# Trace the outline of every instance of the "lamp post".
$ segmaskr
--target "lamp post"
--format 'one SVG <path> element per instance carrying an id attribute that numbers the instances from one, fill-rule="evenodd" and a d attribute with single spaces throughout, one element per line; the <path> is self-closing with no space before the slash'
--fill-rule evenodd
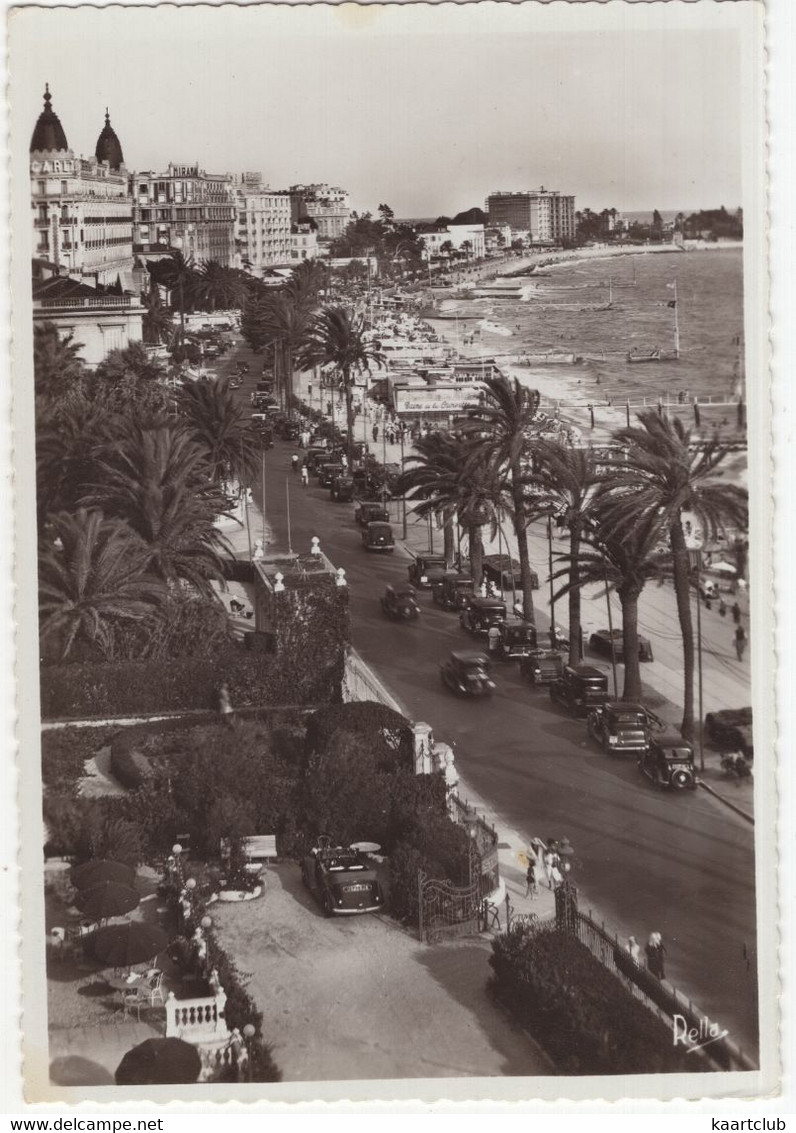
<path id="1" fill-rule="evenodd" d="M 404 489 L 402 500 L 402 539 L 407 540 L 407 517 L 406 490 Z M 403 474 L 405 467 L 405 456 L 404 452 L 405 438 L 405 432 L 404 423 L 400 421 L 399 429 L 399 433 L 401 456 L 401 469 Z"/>
<path id="2" fill-rule="evenodd" d="M 252 1054 L 252 1043 L 256 1033 L 256 1029 L 253 1024 L 249 1023 L 243 1027 L 242 1033 L 246 1045 L 247 1059 L 247 1077 L 250 1084 L 253 1079 Z"/>
<path id="3" fill-rule="evenodd" d="M 183 849 L 182 845 L 178 843 L 175 843 L 172 848 L 172 854 L 174 858 L 174 866 L 178 881 L 181 887 L 183 882 L 182 863 L 181 856 Z"/>

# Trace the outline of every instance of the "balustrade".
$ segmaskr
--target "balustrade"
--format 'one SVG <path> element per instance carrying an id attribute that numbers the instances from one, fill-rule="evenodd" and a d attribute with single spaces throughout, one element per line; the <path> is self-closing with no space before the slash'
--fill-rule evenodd
<path id="1" fill-rule="evenodd" d="M 226 995 L 221 988 L 217 995 L 178 1000 L 171 991 L 166 999 L 166 1037 L 177 1037 L 189 1042 L 202 1042 L 214 1039 L 227 1041 L 229 1034 L 224 1015 Z"/>

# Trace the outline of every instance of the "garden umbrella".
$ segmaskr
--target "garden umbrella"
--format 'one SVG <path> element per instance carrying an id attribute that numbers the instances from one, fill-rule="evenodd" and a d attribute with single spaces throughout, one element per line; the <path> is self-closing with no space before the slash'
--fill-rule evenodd
<path id="1" fill-rule="evenodd" d="M 146 1085 L 195 1083 L 201 1071 L 201 1059 L 195 1046 L 178 1038 L 155 1038 L 144 1041 L 126 1053 L 116 1070 L 115 1077 L 116 1085 Z"/>
<path id="2" fill-rule="evenodd" d="M 76 906 L 83 912 L 99 920 L 121 915 L 135 908 L 140 903 L 140 895 L 134 888 L 115 882 L 107 881 L 80 892 L 75 901 Z"/>
<path id="3" fill-rule="evenodd" d="M 121 863 L 105 859 L 94 859 L 73 867 L 70 873 L 70 879 L 73 886 L 79 890 L 88 889 L 107 881 L 113 882 L 132 887 L 135 881 L 136 874 L 133 868 Z"/>
<path id="4" fill-rule="evenodd" d="M 156 925 L 151 925 L 140 922 L 129 922 L 124 924 L 108 926 L 97 931 L 93 941 L 92 950 L 95 957 L 116 968 L 127 967 L 147 961 L 153 958 L 166 947 L 168 940 L 167 933 Z"/>

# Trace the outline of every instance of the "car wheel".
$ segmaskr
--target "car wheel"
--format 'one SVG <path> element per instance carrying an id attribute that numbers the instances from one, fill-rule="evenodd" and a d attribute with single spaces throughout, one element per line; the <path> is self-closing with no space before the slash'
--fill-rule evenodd
<path id="1" fill-rule="evenodd" d="M 322 908 L 324 917 L 328 918 L 332 918 L 333 908 L 331 898 L 327 895 L 325 895 L 322 904 Z"/>

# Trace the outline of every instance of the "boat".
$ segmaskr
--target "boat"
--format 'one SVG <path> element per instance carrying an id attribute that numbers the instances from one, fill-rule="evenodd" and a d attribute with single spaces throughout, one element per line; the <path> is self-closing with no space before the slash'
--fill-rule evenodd
<path id="1" fill-rule="evenodd" d="M 635 364 L 659 362 L 664 362 L 679 361 L 679 353 L 675 351 L 665 351 L 657 348 L 644 352 L 637 352 L 634 348 L 626 354 L 626 362 Z"/>

